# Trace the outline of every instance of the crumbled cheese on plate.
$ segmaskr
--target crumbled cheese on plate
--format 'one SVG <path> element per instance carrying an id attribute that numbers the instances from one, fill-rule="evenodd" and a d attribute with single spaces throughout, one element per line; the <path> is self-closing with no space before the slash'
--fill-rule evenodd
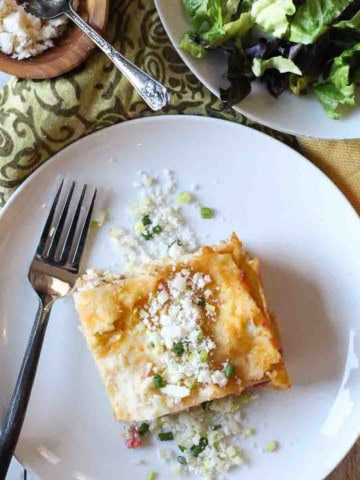
<path id="1" fill-rule="evenodd" d="M 174 415 L 165 416 L 149 424 L 149 433 L 158 438 L 160 443 L 158 452 L 161 460 L 165 463 L 173 465 L 173 472 L 177 475 L 197 475 L 210 479 L 215 479 L 221 474 L 246 462 L 239 440 L 246 441 L 242 408 L 246 402 L 240 397 L 232 396 L 206 403 Z M 163 433 L 168 433 L 164 438 Z"/>
<path id="2" fill-rule="evenodd" d="M 133 185 L 140 197 L 128 207 L 133 223 L 133 232 L 129 232 L 121 228 L 112 228 L 110 233 L 116 253 L 125 259 L 128 271 L 140 267 L 144 262 L 172 259 L 176 259 L 185 254 L 195 252 L 199 247 L 195 234 L 185 221 L 182 211 L 187 205 L 180 204 L 177 200 L 177 179 L 174 173 L 165 169 L 162 176 L 152 175 L 146 172 L 138 172 L 138 178 Z"/>

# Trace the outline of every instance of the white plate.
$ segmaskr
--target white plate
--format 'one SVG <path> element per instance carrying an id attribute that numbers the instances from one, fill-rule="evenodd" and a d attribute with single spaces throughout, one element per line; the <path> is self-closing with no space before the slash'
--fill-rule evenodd
<path id="1" fill-rule="evenodd" d="M 282 327 L 287 364 L 294 383 L 293 388 L 286 392 L 262 391 L 259 399 L 246 410 L 249 422 L 258 432 L 254 439 L 259 448 L 251 449 L 250 442 L 243 444 L 251 465 L 231 473 L 228 478 L 248 480 L 320 480 L 334 468 L 355 441 L 359 432 L 360 392 L 359 357 L 360 279 L 360 225 L 357 215 L 337 188 L 317 169 L 293 150 L 259 132 L 228 122 L 202 118 L 177 116 L 152 118 L 121 124 L 94 134 L 65 149 L 39 169 L 19 188 L 5 208 L 0 221 L 0 339 L 0 401 L 2 415 L 9 398 L 38 302 L 26 279 L 28 266 L 47 213 L 41 206 L 51 200 L 57 175 L 72 177 L 99 187 L 98 207 L 107 208 L 116 225 L 127 225 L 125 204 L 135 195 L 132 184 L 137 169 L 151 169 L 158 173 L 164 166 L 178 172 L 183 190 L 196 181 L 201 184 L 199 199 L 219 211 L 216 219 L 204 221 L 195 216 L 190 218 L 202 242 L 217 242 L 236 230 L 247 247 L 261 258 L 265 282 L 272 308 L 277 312 Z M 80 332 L 71 297 L 57 303 L 53 311 L 26 421 L 17 452 L 18 458 L 44 480 L 68 480 L 74 477 L 74 471 L 82 472 L 94 480 L 142 479 L 150 469 L 164 472 L 160 479 L 172 478 L 168 467 L 161 466 L 152 448 L 132 453 L 125 448 L 120 426 L 115 422 L 96 368 Z M 108 226 L 93 234 L 87 264 L 113 268 L 115 261 L 109 243 Z M 49 464 L 36 452 L 39 445 L 45 446 L 62 460 L 55 466 Z M 260 450 L 270 440 L 279 440 L 281 447 L 277 453 L 265 454 Z M 134 466 L 130 459 L 136 456 L 146 459 L 146 465 Z"/>
<path id="2" fill-rule="evenodd" d="M 274 129 L 296 135 L 330 139 L 350 139 L 359 138 L 360 106 L 354 108 L 346 118 L 337 121 L 329 119 L 326 115 L 321 105 L 313 95 L 299 97 L 286 92 L 277 99 L 271 96 L 263 85 L 259 82 L 252 82 L 252 93 L 235 107 L 236 110 L 253 120 Z M 181 0 L 154 0 L 164 27 L 177 52 L 195 76 L 213 93 L 219 97 L 219 86 L 221 78 L 226 69 L 226 61 L 223 55 L 215 53 L 209 55 L 204 59 L 196 59 L 179 49 L 178 45 L 184 32 L 190 30 L 191 26 L 183 11 Z"/>

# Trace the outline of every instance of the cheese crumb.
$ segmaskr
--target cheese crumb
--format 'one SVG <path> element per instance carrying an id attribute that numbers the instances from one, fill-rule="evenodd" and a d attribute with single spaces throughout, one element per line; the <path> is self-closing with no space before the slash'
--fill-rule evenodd
<path id="1" fill-rule="evenodd" d="M 242 425 L 243 421 L 241 412 L 237 408 L 234 412 L 237 397 L 227 397 L 222 399 L 216 400 L 174 415 L 166 416 L 151 423 L 150 430 L 155 436 L 160 432 L 171 431 L 174 437 L 174 449 L 166 449 L 160 448 L 159 453 L 160 459 L 165 463 L 178 463 L 175 468 L 178 475 L 188 475 L 191 479 L 196 475 L 211 479 L 219 478 L 219 473 L 223 473 L 245 462 L 242 451 L 238 443 L 239 436 L 243 429 Z M 196 455 L 193 454 L 195 447 L 199 445 L 204 445 L 198 451 Z"/>
<path id="2" fill-rule="evenodd" d="M 208 384 L 215 384 L 223 388 L 228 382 L 223 370 L 214 370 L 211 365 L 211 352 L 216 346 L 213 340 L 203 334 L 202 324 L 206 317 L 210 318 L 214 315 L 215 307 L 208 309 L 203 301 L 204 289 L 211 292 L 211 277 L 198 272 L 192 273 L 185 268 L 175 273 L 167 282 L 161 284 L 155 294 L 151 295 L 148 302 L 139 313 L 141 319 L 148 331 L 149 343 L 159 355 L 163 365 L 163 369 L 157 372 L 163 377 L 167 385 L 160 389 L 161 394 L 166 395 L 168 405 L 174 405 L 190 394 L 191 390 L 197 383 Z"/>
<path id="3" fill-rule="evenodd" d="M 117 253 L 124 258 L 128 270 L 132 268 L 141 267 L 147 261 L 166 260 L 170 258 L 175 260 L 185 254 L 194 252 L 199 246 L 195 234 L 187 224 L 182 214 L 182 208 L 176 198 L 177 179 L 174 173 L 165 169 L 162 177 L 141 171 L 137 172 L 138 178 L 132 185 L 138 190 L 139 198 L 129 206 L 129 211 L 133 221 L 133 234 L 117 234 L 114 245 Z M 142 254 L 138 254 L 141 246 Z M 132 245 L 129 238 L 133 238 Z"/>

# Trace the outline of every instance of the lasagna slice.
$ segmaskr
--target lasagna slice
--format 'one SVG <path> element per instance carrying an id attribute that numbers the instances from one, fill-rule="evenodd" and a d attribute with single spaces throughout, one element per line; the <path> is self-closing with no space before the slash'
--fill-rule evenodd
<path id="1" fill-rule="evenodd" d="M 172 262 L 147 265 L 138 275 L 126 277 L 100 273 L 89 281 L 89 275 L 80 280 L 75 302 L 86 340 L 96 362 L 117 419 L 128 421 L 139 421 L 152 419 L 232 394 L 239 394 L 245 389 L 258 384 L 268 384 L 276 388 L 290 387 L 290 380 L 284 365 L 278 331 L 269 310 L 259 274 L 259 260 L 250 258 L 234 233 L 230 240 L 213 247 L 205 246 L 196 253 Z"/>

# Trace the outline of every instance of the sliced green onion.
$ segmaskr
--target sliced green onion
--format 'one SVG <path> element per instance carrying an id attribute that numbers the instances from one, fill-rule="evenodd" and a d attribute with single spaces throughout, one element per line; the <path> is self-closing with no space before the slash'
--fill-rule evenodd
<path id="1" fill-rule="evenodd" d="M 185 457 L 183 456 L 179 456 L 178 455 L 177 460 L 180 464 L 185 465 L 187 464 L 187 461 Z"/>
<path id="2" fill-rule="evenodd" d="M 214 211 L 212 208 L 206 207 L 200 207 L 200 214 L 203 219 L 210 219 L 214 217 Z"/>
<path id="3" fill-rule="evenodd" d="M 200 361 L 203 362 L 207 362 L 208 358 L 208 352 L 205 350 L 201 350 L 200 353 Z"/>
<path id="4" fill-rule="evenodd" d="M 171 431 L 169 432 L 162 432 L 158 434 L 158 438 L 162 441 L 169 441 L 174 439 L 173 434 Z"/>
<path id="5" fill-rule="evenodd" d="M 147 232 L 143 233 L 141 235 L 146 241 L 150 241 L 148 240 L 153 239 L 153 235 L 151 233 Z"/>
<path id="6" fill-rule="evenodd" d="M 199 443 L 199 445 L 203 447 L 204 449 L 207 445 L 208 447 L 208 441 L 206 437 L 201 437 Z"/>
<path id="7" fill-rule="evenodd" d="M 255 429 L 253 428 L 248 428 L 245 432 L 245 434 L 247 437 L 252 436 L 255 434 Z"/>
<path id="8" fill-rule="evenodd" d="M 208 445 L 208 441 L 207 438 L 203 437 L 201 437 L 198 445 L 193 445 L 190 449 L 190 454 L 194 457 L 198 457 L 201 452 L 203 452 Z"/>
<path id="9" fill-rule="evenodd" d="M 159 225 L 155 225 L 157 226 L 153 227 L 152 232 L 155 234 L 160 234 L 162 231 L 162 227 Z"/>
<path id="10" fill-rule="evenodd" d="M 150 219 L 149 215 L 145 215 L 144 217 L 143 215 L 142 222 L 144 226 L 148 226 L 148 225 L 152 224 L 152 220 Z"/>
<path id="11" fill-rule="evenodd" d="M 194 445 L 190 448 L 190 452 L 191 456 L 196 457 L 198 457 L 200 453 L 204 450 L 200 445 Z"/>
<path id="12" fill-rule="evenodd" d="M 100 228 L 101 225 L 99 221 L 93 220 L 91 220 L 89 227 L 92 231 L 93 230 Z"/>
<path id="13" fill-rule="evenodd" d="M 239 396 L 238 400 L 240 404 L 245 404 L 249 402 L 252 398 L 252 397 L 251 393 L 246 392 L 244 393 L 243 393 Z"/>
<path id="14" fill-rule="evenodd" d="M 229 446 L 226 450 L 226 452 L 229 458 L 234 458 L 238 453 L 238 452 L 233 446 Z"/>
<path id="15" fill-rule="evenodd" d="M 234 365 L 230 364 L 228 364 L 225 369 L 225 374 L 226 378 L 230 378 L 234 376 L 236 371 L 236 367 Z"/>
<path id="16" fill-rule="evenodd" d="M 278 448 L 278 442 L 274 441 L 270 441 L 266 446 L 265 450 L 268 452 L 273 452 L 277 450 Z"/>
<path id="17" fill-rule="evenodd" d="M 156 421 L 157 426 L 160 428 L 163 426 L 165 422 L 160 418 L 157 418 Z"/>
<path id="18" fill-rule="evenodd" d="M 142 436 L 146 435 L 148 433 L 149 429 L 149 424 L 144 422 L 144 423 L 141 424 L 138 429 L 138 433 Z"/>
<path id="19" fill-rule="evenodd" d="M 142 222 L 141 223 L 140 221 L 136 223 L 134 227 L 135 232 L 140 234 L 144 232 L 145 231 L 145 227 Z"/>
<path id="20" fill-rule="evenodd" d="M 108 214 L 106 210 L 101 209 L 99 210 L 94 212 L 93 217 L 89 225 L 90 229 L 97 229 L 103 226 L 104 224 L 108 219 Z"/>
<path id="21" fill-rule="evenodd" d="M 185 191 L 183 192 L 179 192 L 176 196 L 176 200 L 177 200 L 179 204 L 187 204 L 191 202 L 192 198 L 192 196 L 190 192 Z"/>
<path id="22" fill-rule="evenodd" d="M 173 351 L 180 357 L 184 354 L 185 350 L 184 344 L 181 342 L 179 342 L 175 344 L 173 348 Z"/>
<path id="23" fill-rule="evenodd" d="M 147 476 L 147 480 L 155 480 L 157 477 L 157 472 L 153 471 L 149 471 L 151 472 L 148 472 Z"/>
<path id="24" fill-rule="evenodd" d="M 160 389 L 161 388 L 165 386 L 165 382 L 161 375 L 158 374 L 154 376 L 153 379 L 155 387 Z"/>
<path id="25" fill-rule="evenodd" d="M 170 248 L 175 244 L 179 246 L 183 246 L 183 244 L 181 240 L 179 239 L 174 240 L 168 247 L 169 248 Z"/>
<path id="26" fill-rule="evenodd" d="M 182 446 L 183 445 L 178 445 L 178 447 L 182 453 L 183 452 L 186 451 L 186 447 Z"/>
<path id="27" fill-rule="evenodd" d="M 193 377 L 186 377 L 184 381 L 185 386 L 189 388 L 190 388 L 190 390 L 194 388 L 196 384 L 197 383 L 195 378 Z"/>
<path id="28" fill-rule="evenodd" d="M 223 426 L 220 424 L 216 424 L 218 425 L 214 425 L 212 429 L 214 431 L 218 430 Z"/>
<path id="29" fill-rule="evenodd" d="M 211 401 L 206 401 L 202 403 L 201 406 L 203 409 L 207 411 L 211 409 L 210 408 Z"/>

